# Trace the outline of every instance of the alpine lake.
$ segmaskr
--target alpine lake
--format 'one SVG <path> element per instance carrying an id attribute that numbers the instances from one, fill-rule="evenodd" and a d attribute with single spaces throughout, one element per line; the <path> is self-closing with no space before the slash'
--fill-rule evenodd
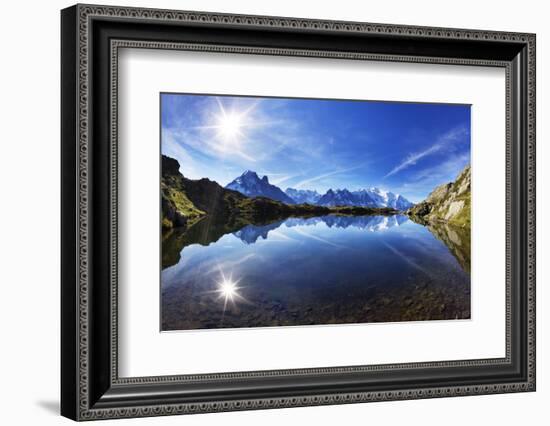
<path id="1" fill-rule="evenodd" d="M 465 319 L 470 319 L 470 231 L 445 224 L 420 224 L 403 215 L 364 216 L 326 215 L 318 217 L 292 217 L 263 224 L 250 224 L 234 229 L 223 224 L 202 220 L 185 230 L 174 230 L 162 236 L 161 309 L 161 331 L 200 329 L 258 327 Z"/>

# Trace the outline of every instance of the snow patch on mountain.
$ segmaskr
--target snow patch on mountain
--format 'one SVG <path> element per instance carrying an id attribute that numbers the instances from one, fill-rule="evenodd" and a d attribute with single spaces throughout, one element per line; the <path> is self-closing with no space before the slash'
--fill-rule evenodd
<path id="1" fill-rule="evenodd" d="M 319 205 L 328 206 L 347 205 L 365 207 L 386 207 L 393 208 L 397 210 L 403 211 L 413 206 L 412 203 L 400 195 L 387 191 L 382 190 L 378 188 L 370 188 L 351 192 L 347 189 L 339 190 L 329 189 L 326 194 L 321 197 L 318 202 Z"/>
<path id="2" fill-rule="evenodd" d="M 318 200 L 321 198 L 321 194 L 314 190 L 304 190 L 292 188 L 287 188 L 284 192 L 298 204 L 305 204 L 303 203 L 312 204 L 317 204 Z"/>
<path id="3" fill-rule="evenodd" d="M 259 177 L 255 171 L 247 170 L 241 175 L 228 184 L 225 188 L 237 191 L 249 197 L 256 197 L 261 196 L 269 198 L 289 204 L 295 204 L 294 200 L 287 195 L 277 186 L 270 184 L 267 176 Z"/>
<path id="4" fill-rule="evenodd" d="M 374 187 L 352 191 L 345 189 L 329 189 L 325 194 L 321 194 L 314 190 L 310 190 L 291 188 L 287 188 L 284 192 L 278 187 L 270 183 L 267 176 L 259 177 L 256 172 L 248 170 L 228 184 L 226 188 L 234 190 L 251 197 L 263 196 L 289 204 L 306 204 L 325 206 L 327 207 L 342 206 L 374 207 L 379 208 L 386 207 L 393 208 L 400 211 L 404 211 L 415 205 L 401 195 Z"/>

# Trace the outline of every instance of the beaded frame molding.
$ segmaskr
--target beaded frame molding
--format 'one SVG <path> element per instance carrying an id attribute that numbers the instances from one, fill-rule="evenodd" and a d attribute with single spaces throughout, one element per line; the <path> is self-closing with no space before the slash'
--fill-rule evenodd
<path id="1" fill-rule="evenodd" d="M 535 35 L 517 33 L 254 16 L 87 5 L 78 5 L 62 10 L 62 311 L 62 339 L 61 414 L 75 420 L 87 420 L 255 409 L 527 391 L 535 391 Z M 297 56 L 352 60 L 407 62 L 505 68 L 506 77 L 506 354 L 504 358 L 436 362 L 335 367 L 212 374 L 122 378 L 118 376 L 117 272 L 117 209 L 119 189 L 117 183 L 118 52 L 122 48 L 178 50 L 281 56 Z"/>

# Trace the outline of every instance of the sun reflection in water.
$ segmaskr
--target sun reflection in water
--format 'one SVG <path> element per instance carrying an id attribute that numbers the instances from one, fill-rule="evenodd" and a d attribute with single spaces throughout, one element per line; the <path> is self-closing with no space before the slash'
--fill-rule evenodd
<path id="1" fill-rule="evenodd" d="M 220 293 L 220 297 L 224 297 L 226 301 L 230 300 L 233 301 L 235 296 L 238 296 L 237 290 L 239 289 L 236 284 L 238 284 L 229 279 L 225 279 L 224 277 L 223 281 L 218 283 L 219 287 L 218 292 Z"/>
<path id="2" fill-rule="evenodd" d="M 222 317 L 224 316 L 229 304 L 235 306 L 237 301 L 245 303 L 251 303 L 242 296 L 240 290 L 244 288 L 238 285 L 240 280 L 233 280 L 233 274 L 226 276 L 220 267 L 220 280 L 216 282 L 217 288 L 214 292 L 218 294 L 218 299 L 223 299 L 223 310 Z"/>

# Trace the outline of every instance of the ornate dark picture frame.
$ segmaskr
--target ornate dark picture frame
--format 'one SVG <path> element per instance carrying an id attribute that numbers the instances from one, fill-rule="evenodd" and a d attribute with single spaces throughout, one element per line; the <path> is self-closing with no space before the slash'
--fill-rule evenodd
<path id="1" fill-rule="evenodd" d="M 76 5 L 61 11 L 62 97 L 62 264 L 61 303 L 62 337 L 61 414 L 75 420 L 84 420 L 270 408 L 527 391 L 535 391 L 535 35 L 531 34 L 298 19 L 84 5 Z M 422 363 L 353 366 L 198 375 L 124 378 L 118 377 L 117 338 L 117 60 L 120 47 L 191 50 L 350 59 L 503 67 L 506 71 L 507 148 L 506 181 L 506 354 L 505 358 Z"/>

